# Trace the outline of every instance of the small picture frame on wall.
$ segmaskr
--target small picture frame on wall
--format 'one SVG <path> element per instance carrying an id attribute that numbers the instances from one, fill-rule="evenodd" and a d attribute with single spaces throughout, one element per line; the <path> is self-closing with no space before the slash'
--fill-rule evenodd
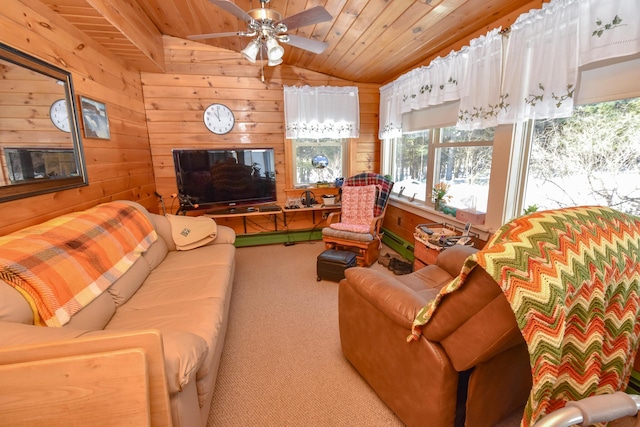
<path id="1" fill-rule="evenodd" d="M 110 135 L 109 124 L 106 107 L 104 103 L 82 96 L 80 96 L 82 116 L 84 126 L 84 136 L 87 138 L 110 139 Z"/>

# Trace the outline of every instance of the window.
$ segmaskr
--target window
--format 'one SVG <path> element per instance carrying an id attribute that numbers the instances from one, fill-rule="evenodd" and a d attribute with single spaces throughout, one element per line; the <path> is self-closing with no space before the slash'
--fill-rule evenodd
<path id="1" fill-rule="evenodd" d="M 434 183 L 441 182 L 447 183 L 450 187 L 449 193 L 452 198 L 446 204 L 457 208 L 483 212 L 487 211 L 488 192 L 493 148 L 494 128 L 468 131 L 458 130 L 454 127 L 449 127 L 439 130 L 440 138 L 435 150 L 435 178 Z"/>
<path id="2" fill-rule="evenodd" d="M 324 182 L 332 183 L 338 178 L 343 178 L 347 168 L 347 139 L 292 139 L 293 167 L 295 171 L 293 186 L 300 186 Z"/>
<path id="3" fill-rule="evenodd" d="M 449 195 L 453 196 L 446 204 L 457 208 L 470 209 L 486 212 L 492 158 L 494 129 L 490 128 L 484 130 L 464 131 L 458 130 L 454 127 L 444 128 L 408 133 L 399 138 L 388 141 L 386 152 L 389 158 L 385 172 L 390 173 L 395 183 L 393 190 L 394 194 L 405 196 L 412 200 L 416 200 L 432 204 L 430 186 L 441 181 L 450 185 Z M 433 153 L 430 160 L 429 152 Z M 431 140 L 436 142 L 430 145 Z"/>
<path id="4" fill-rule="evenodd" d="M 394 182 L 393 193 L 398 194 L 402 191 L 402 195 L 422 201 L 426 201 L 428 154 L 430 138 L 430 131 L 422 131 L 405 134 L 400 138 L 392 139 L 390 146 L 390 160 L 392 164 L 390 173 Z"/>
<path id="5" fill-rule="evenodd" d="M 573 115 L 569 118 L 540 120 L 535 121 L 532 136 L 523 209 L 551 209 L 569 206 L 590 205 L 603 205 L 631 214 L 640 215 L 640 98 L 612 101 L 575 107 Z"/>

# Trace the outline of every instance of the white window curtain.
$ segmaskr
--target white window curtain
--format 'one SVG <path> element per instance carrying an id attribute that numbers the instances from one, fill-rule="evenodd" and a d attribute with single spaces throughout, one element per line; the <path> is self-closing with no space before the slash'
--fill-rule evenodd
<path id="1" fill-rule="evenodd" d="M 360 121 L 358 88 L 350 86 L 344 87 L 321 86 L 317 87 L 303 86 L 304 87 L 284 86 L 284 99 L 286 134 L 286 139 L 309 138 L 359 138 Z"/>
<path id="2" fill-rule="evenodd" d="M 402 115 L 400 111 L 399 100 L 396 83 L 393 82 L 380 88 L 380 103 L 379 126 L 379 132 L 378 137 L 382 140 L 401 137 L 402 133 Z"/>
<path id="3" fill-rule="evenodd" d="M 380 88 L 380 115 L 379 138 L 383 140 L 400 137 L 402 133 L 403 114 L 433 106 L 439 105 L 460 99 L 460 81 L 465 71 L 467 57 L 466 50 L 458 52 L 452 52 L 444 58 L 439 57 L 433 60 L 428 67 L 420 67 L 405 74 L 396 80 Z"/>
<path id="4" fill-rule="evenodd" d="M 402 113 L 425 108 L 460 99 L 460 81 L 465 71 L 467 58 L 466 49 L 461 51 L 453 51 L 444 58 L 438 57 L 433 60 L 429 66 L 416 69 L 399 79 L 401 100 L 400 109 Z"/>
<path id="5" fill-rule="evenodd" d="M 498 118 L 499 123 L 511 123 L 540 118 L 557 118 L 570 116 L 573 110 L 573 97 L 577 82 L 578 68 L 578 26 L 580 11 L 579 4 L 580 0 L 559 0 L 543 4 L 542 9 L 534 10 L 520 16 L 511 27 L 505 59 L 505 64 L 502 94 L 506 107 L 500 111 Z"/>
<path id="6" fill-rule="evenodd" d="M 640 1 L 634 0 L 591 0 L 581 2 L 580 33 L 580 66 L 596 61 L 634 54 L 640 51 Z"/>
<path id="7" fill-rule="evenodd" d="M 458 115 L 457 128 L 463 130 L 481 129 L 496 126 L 498 122 L 498 113 L 505 105 L 500 95 L 500 91 L 502 71 L 503 38 L 500 32 L 501 27 L 490 31 L 487 35 L 471 40 L 467 53 L 468 57 L 465 64 L 464 77 L 461 82 L 460 97 L 460 105 Z"/>

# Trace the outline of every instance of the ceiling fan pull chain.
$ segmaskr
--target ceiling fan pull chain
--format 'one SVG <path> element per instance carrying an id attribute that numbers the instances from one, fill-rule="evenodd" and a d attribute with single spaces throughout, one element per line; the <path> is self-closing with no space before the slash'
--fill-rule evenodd
<path id="1" fill-rule="evenodd" d="M 265 82 L 264 69 L 263 51 L 262 47 L 260 50 L 261 62 L 261 80 L 263 84 Z"/>

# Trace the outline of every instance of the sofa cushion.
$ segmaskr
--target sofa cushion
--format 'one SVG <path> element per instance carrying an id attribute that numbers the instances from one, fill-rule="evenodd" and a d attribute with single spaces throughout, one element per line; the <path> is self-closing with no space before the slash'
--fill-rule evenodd
<path id="1" fill-rule="evenodd" d="M 150 214 L 153 219 L 153 223 L 155 224 L 155 228 L 158 235 L 160 237 L 164 240 L 167 246 L 169 252 L 176 251 L 176 247 L 174 242 L 172 236 L 171 226 L 167 217 L 160 215 L 154 214 Z"/>
<path id="2" fill-rule="evenodd" d="M 234 259 L 235 247 L 226 245 L 213 245 L 200 248 L 196 251 L 180 252 L 176 251 L 170 252 L 162 263 L 155 270 L 151 271 L 144 284 L 126 304 L 126 309 L 140 309 L 168 304 L 174 302 L 198 300 L 204 298 L 229 296 L 233 276 L 235 263 Z"/>
<path id="3" fill-rule="evenodd" d="M 229 293 L 231 272 L 224 266 L 212 266 L 206 271 L 196 271 L 188 276 L 182 275 L 164 275 L 159 272 L 152 272 L 147 283 L 136 293 L 126 305 L 126 309 L 141 309 L 179 302 L 196 301 L 203 298 L 218 298 L 223 297 Z"/>
<path id="4" fill-rule="evenodd" d="M 163 335 L 167 332 L 190 332 L 202 338 L 206 344 L 204 352 L 198 358 L 203 357 L 203 361 L 198 367 L 198 377 L 207 375 L 214 364 L 215 351 L 208 351 L 214 348 L 218 339 L 222 334 L 224 315 L 225 300 L 221 298 L 207 298 L 199 300 L 179 302 L 173 302 L 168 304 L 138 309 L 129 308 L 127 304 L 117 310 L 110 323 L 106 326 L 105 330 L 124 330 L 159 329 Z M 189 379 L 187 374 L 190 370 L 182 366 L 179 371 L 181 376 L 179 384 L 184 385 Z M 190 360 L 184 355 L 185 360 Z"/>
<path id="5" fill-rule="evenodd" d="M 396 279 L 404 284 L 413 290 L 425 300 L 425 303 L 436 297 L 442 287 L 449 283 L 453 278 L 448 272 L 436 265 L 429 265 L 410 274 L 404 275 L 399 275 Z"/>
<path id="6" fill-rule="evenodd" d="M 368 242 L 372 241 L 375 237 L 369 232 L 370 225 L 366 227 L 365 232 L 355 232 L 338 229 L 330 227 L 324 227 L 322 231 L 322 235 L 342 239 L 355 241 Z M 334 225 L 342 224 L 340 223 L 331 224 Z"/>
<path id="7" fill-rule="evenodd" d="M 33 313 L 26 299 L 13 287 L 3 281 L 0 280 L 0 321 L 5 321 L 10 322 L 21 323 L 29 325 L 33 325 Z"/>
<path id="8" fill-rule="evenodd" d="M 89 304 L 73 315 L 69 322 L 62 326 L 76 329 L 91 330 L 102 330 L 112 317 L 116 310 L 116 305 L 110 293 L 104 292 Z"/>
<path id="9" fill-rule="evenodd" d="M 148 262 L 144 259 L 140 258 L 132 265 L 126 273 L 122 276 L 112 285 L 108 289 L 108 293 L 111 295 L 116 306 L 120 306 L 124 304 L 135 294 L 149 274 L 150 270 Z"/>
<path id="10" fill-rule="evenodd" d="M 157 241 L 153 243 L 149 249 L 144 253 L 143 252 L 143 257 L 147 262 L 149 266 L 150 270 L 155 269 L 165 258 L 168 252 L 167 242 L 162 238 L 159 237 Z"/>

